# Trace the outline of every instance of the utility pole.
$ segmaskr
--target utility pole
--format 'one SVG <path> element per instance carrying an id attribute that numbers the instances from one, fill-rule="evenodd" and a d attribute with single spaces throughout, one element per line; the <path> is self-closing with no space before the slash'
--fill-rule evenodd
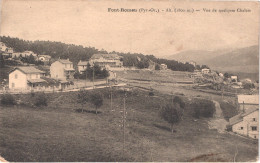
<path id="1" fill-rule="evenodd" d="M 126 99 L 125 98 L 126 94 L 124 97 L 124 103 L 123 107 L 124 105 L 123 112 L 123 152 L 125 152 L 125 124 L 126 114 L 125 101 Z"/>
<path id="2" fill-rule="evenodd" d="M 86 88 L 87 78 L 87 70 L 86 68 L 85 75 L 86 75 L 85 78 L 86 76 L 85 82 L 85 86 Z M 83 73 L 84 73 L 84 72 L 83 71 Z"/>
<path id="3" fill-rule="evenodd" d="M 93 66 L 93 90 L 95 86 L 94 83 L 94 64 Z"/>
<path id="4" fill-rule="evenodd" d="M 112 111 L 112 86 L 110 86 L 111 90 L 110 101 L 110 107 Z"/>

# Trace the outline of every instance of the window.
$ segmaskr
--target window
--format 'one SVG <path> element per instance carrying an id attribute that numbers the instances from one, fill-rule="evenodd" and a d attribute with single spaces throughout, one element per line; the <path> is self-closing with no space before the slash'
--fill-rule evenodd
<path id="1" fill-rule="evenodd" d="M 256 121 L 256 118 L 253 118 L 253 121 Z"/>
<path id="2" fill-rule="evenodd" d="M 257 131 L 257 127 L 255 126 L 250 127 L 252 128 L 252 131 Z"/>
<path id="3" fill-rule="evenodd" d="M 243 130 L 243 127 L 239 128 L 242 130 Z"/>
<path id="4" fill-rule="evenodd" d="M 18 77 L 17 73 L 16 75 L 15 73 L 15 79 L 19 78 Z"/>

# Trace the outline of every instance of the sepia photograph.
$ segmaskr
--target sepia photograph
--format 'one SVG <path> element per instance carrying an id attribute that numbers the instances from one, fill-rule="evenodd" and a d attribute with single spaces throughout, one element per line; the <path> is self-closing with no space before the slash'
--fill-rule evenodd
<path id="1" fill-rule="evenodd" d="M 0 162 L 259 162 L 259 1 L 224 1 L 136 0 L 0 0 Z"/>

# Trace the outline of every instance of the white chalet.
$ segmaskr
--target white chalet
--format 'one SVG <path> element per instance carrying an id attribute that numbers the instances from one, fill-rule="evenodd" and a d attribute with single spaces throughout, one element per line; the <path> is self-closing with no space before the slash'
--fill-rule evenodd
<path id="1" fill-rule="evenodd" d="M 73 63 L 67 59 L 60 59 L 56 61 L 51 64 L 50 69 L 51 78 L 60 79 L 73 79 L 74 73 L 75 71 L 73 67 Z"/>
<path id="2" fill-rule="evenodd" d="M 17 67 L 10 71 L 9 74 L 9 88 L 12 89 L 29 89 L 30 87 L 34 87 L 41 86 L 41 84 L 45 83 L 45 80 L 41 79 L 41 77 L 43 77 L 45 73 L 45 72 L 42 71 L 35 68 L 36 67 L 29 66 L 27 67 Z"/>
<path id="3" fill-rule="evenodd" d="M 202 74 L 208 74 L 210 71 L 210 69 L 205 68 L 201 70 Z"/>
<path id="4" fill-rule="evenodd" d="M 96 64 L 103 68 L 108 65 L 110 67 L 121 67 L 123 66 L 123 62 L 121 61 L 122 57 L 117 55 L 118 54 L 95 54 L 90 58 L 89 62 L 92 67 L 95 63 Z"/>
<path id="5" fill-rule="evenodd" d="M 22 57 L 26 57 L 32 55 L 35 59 L 37 56 L 38 55 L 31 51 L 25 51 L 23 52 L 18 52 L 12 53 L 12 58 L 16 58 L 15 57 L 19 58 L 21 56 Z"/>
<path id="6" fill-rule="evenodd" d="M 80 60 L 77 66 L 78 66 L 78 69 L 79 73 L 84 73 L 82 72 L 86 71 L 88 63 L 88 61 L 82 61 Z"/>
<path id="7" fill-rule="evenodd" d="M 251 108 L 229 119 L 229 125 L 232 127 L 232 131 L 235 133 L 257 139 L 259 138 L 259 108 Z"/>
<path id="8" fill-rule="evenodd" d="M 43 62 L 49 62 L 51 58 L 51 56 L 47 55 L 38 55 L 38 60 L 42 61 Z"/>

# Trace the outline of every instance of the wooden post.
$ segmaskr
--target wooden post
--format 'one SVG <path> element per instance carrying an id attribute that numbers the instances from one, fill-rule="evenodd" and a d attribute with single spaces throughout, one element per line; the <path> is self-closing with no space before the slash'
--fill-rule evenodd
<path id="1" fill-rule="evenodd" d="M 94 83 L 94 64 L 93 66 L 93 90 L 95 86 Z"/>
<path id="2" fill-rule="evenodd" d="M 125 100 L 126 100 L 124 96 L 124 102 L 123 115 L 123 153 L 125 150 L 125 125 L 126 113 L 125 104 Z"/>

